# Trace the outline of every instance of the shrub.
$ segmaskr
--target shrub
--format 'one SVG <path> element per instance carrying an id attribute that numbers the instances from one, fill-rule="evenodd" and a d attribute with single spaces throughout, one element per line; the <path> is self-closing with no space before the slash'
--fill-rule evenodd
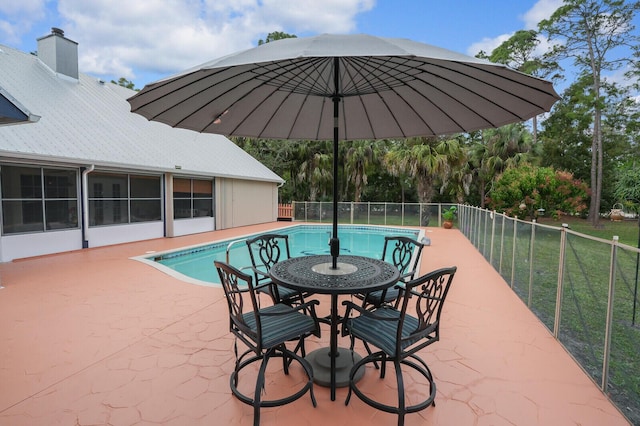
<path id="1" fill-rule="evenodd" d="M 492 209 L 514 216 L 524 217 L 528 216 L 532 218 L 536 217 L 538 209 L 543 209 L 555 216 L 562 214 L 579 214 L 587 209 L 586 199 L 589 194 L 588 186 L 579 179 L 575 179 L 571 173 L 564 171 L 557 171 L 550 167 L 537 167 L 529 165 L 522 165 L 516 168 L 509 169 L 499 176 L 489 194 L 488 204 Z"/>

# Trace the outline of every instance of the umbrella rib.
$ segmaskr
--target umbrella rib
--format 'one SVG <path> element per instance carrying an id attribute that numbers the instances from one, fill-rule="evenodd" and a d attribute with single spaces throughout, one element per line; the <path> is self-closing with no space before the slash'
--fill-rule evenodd
<path id="1" fill-rule="evenodd" d="M 446 72 L 457 74 L 489 86 L 494 89 L 525 102 L 543 111 L 546 109 L 541 105 L 533 102 L 529 99 L 516 93 L 506 91 L 501 87 L 463 73 L 458 70 L 436 63 L 423 63 L 446 71 L 442 75 L 434 73 L 419 67 L 413 67 L 407 63 L 415 59 L 415 58 L 408 57 L 400 62 L 397 58 L 392 58 L 386 57 L 385 61 L 393 64 L 397 66 L 405 66 L 417 71 L 421 74 L 429 74 L 444 80 L 473 94 L 497 107 L 520 120 L 528 118 L 509 110 L 469 87 L 457 83 L 450 78 L 446 77 Z M 455 62 L 460 65 L 466 67 L 510 81 L 546 95 L 556 97 L 548 92 L 528 84 L 524 84 L 508 76 L 497 74 L 486 69 L 462 62 Z M 406 75 L 412 75 L 413 79 L 421 82 L 433 88 L 458 103 L 493 127 L 497 127 L 495 123 L 476 111 L 471 109 L 463 103 L 452 97 L 442 90 L 427 81 L 423 76 L 410 74 L 405 72 Z M 447 116 L 461 128 L 464 129 L 464 126 L 460 126 L 451 116 L 447 114 L 437 105 L 421 94 L 415 88 L 411 88 L 417 93 Z M 388 78 L 394 78 L 403 72 L 395 70 L 392 66 L 388 67 L 396 72 L 396 76 L 389 74 Z M 363 64 L 363 58 L 357 59 Z M 505 68 L 514 73 L 518 72 Z M 387 82 L 392 86 L 398 86 Z"/>
<path id="2" fill-rule="evenodd" d="M 203 73 L 203 76 L 190 82 L 186 85 L 180 86 L 177 88 L 169 91 L 169 92 L 142 104 L 132 111 L 136 111 L 152 103 L 157 103 L 159 100 L 164 99 L 181 91 L 188 87 L 198 83 L 211 77 L 211 74 Z M 193 72 L 188 74 L 182 75 L 174 79 L 164 82 L 160 82 L 158 86 L 153 87 L 147 90 L 144 94 L 147 95 L 152 93 L 155 91 L 168 85 L 179 81 L 188 77 L 193 76 Z M 170 110 L 182 105 L 190 100 L 190 98 L 186 98 L 181 101 L 172 105 L 172 107 L 166 108 L 155 114 L 148 117 L 149 120 L 154 120 L 159 116 Z M 206 90 L 210 88 L 214 85 L 210 85 L 204 89 Z M 176 127 L 180 124 L 177 123 L 171 127 Z M 138 95 L 134 95 L 135 99 Z M 221 72 L 225 70 L 220 70 Z"/>
<path id="3" fill-rule="evenodd" d="M 396 76 L 402 72 L 396 70 L 394 66 L 389 65 L 389 69 L 394 71 L 395 75 L 388 75 L 387 81 L 391 79 L 396 80 L 398 84 L 389 84 L 389 86 L 402 86 L 407 87 L 418 95 L 451 120 L 462 131 L 466 130 L 464 126 L 459 123 L 454 117 L 449 114 L 441 107 L 405 81 Z M 448 98 L 462 106 L 475 115 L 479 117 L 490 125 L 495 127 L 494 123 L 476 112 L 468 108 L 465 104 L 454 98 L 441 89 L 422 78 L 412 75 L 413 80 L 418 81 L 430 87 L 448 97 Z M 406 66 L 423 74 L 427 73 L 430 75 L 439 76 L 417 67 L 410 67 L 407 63 L 411 58 L 406 59 L 400 62 L 394 60 L 386 56 L 384 62 L 380 61 L 380 65 L 388 63 L 395 65 Z M 433 133 L 435 133 L 430 125 L 424 119 L 420 113 L 415 109 L 411 103 L 404 102 L 416 115 L 425 126 Z M 363 62 L 363 58 L 355 58 L 354 62 Z M 450 83 L 457 85 L 455 82 Z M 405 72 L 404 74 L 411 75 Z M 392 115 L 397 122 L 396 118 Z M 387 107 L 389 111 L 391 110 Z"/>
<path id="4" fill-rule="evenodd" d="M 272 73 L 274 71 L 271 67 L 259 73 L 255 69 L 265 69 L 254 66 L 254 67 L 233 75 L 223 80 L 208 86 L 202 90 L 207 90 L 216 85 L 221 84 L 229 80 L 240 78 L 241 76 L 246 75 L 247 77 L 216 97 L 197 109 L 200 110 L 213 103 L 219 98 L 231 92 L 238 87 L 240 87 L 248 81 L 255 79 L 262 82 L 251 90 L 255 90 L 257 87 L 268 86 L 278 88 L 279 86 L 275 85 L 270 81 L 263 78 L 266 74 Z M 221 108 L 221 113 L 215 116 L 202 127 L 202 129 L 208 128 L 218 120 L 223 114 L 248 96 L 251 92 L 247 92 L 223 108 Z M 263 99 L 251 109 L 251 113 L 258 109 L 273 92 L 271 92 Z M 230 135 L 234 134 L 238 127 L 245 122 L 247 117 L 238 123 L 234 128 L 227 133 Z M 186 116 L 173 126 L 177 126 L 190 117 Z M 291 69 L 295 69 L 295 63 L 291 62 L 287 64 Z M 266 64 L 255 64 L 264 66 Z M 287 68 L 281 66 L 278 68 Z M 211 77 L 210 73 L 207 77 Z M 181 104 L 181 103 L 175 105 L 177 106 Z"/>
<path id="5" fill-rule="evenodd" d="M 430 46 L 402 40 L 324 35 L 316 37 L 320 43 L 289 42 L 264 48 L 257 54 L 253 49 L 230 59 L 226 57 L 147 86 L 129 99 L 133 111 L 151 120 L 163 122 L 171 126 L 229 135 L 250 135 L 254 137 L 319 138 L 328 137 L 330 101 L 340 114 L 341 132 L 347 138 L 409 137 L 414 135 L 465 132 L 527 119 L 548 110 L 559 97 L 549 82 L 516 71 L 501 65 L 478 60 Z M 334 66 L 340 72 L 334 77 Z M 342 105 L 331 101 L 342 99 Z"/>
<path id="6" fill-rule="evenodd" d="M 401 131 L 403 138 L 407 135 L 402 131 L 402 127 L 384 98 L 381 96 L 379 91 L 376 92 L 379 98 L 384 105 L 398 127 Z M 374 136 L 373 139 L 378 139 L 372 123 L 370 114 L 362 101 L 362 95 L 357 95 L 363 107 L 371 132 Z M 358 75 L 365 81 L 373 87 L 376 85 L 363 73 L 359 71 Z M 351 81 L 354 81 L 355 76 L 351 71 L 351 67 L 345 67 L 345 74 L 349 74 Z M 376 61 L 367 60 L 365 61 L 352 61 L 353 63 L 362 62 L 362 66 L 357 69 L 364 69 L 367 64 Z M 376 66 L 372 67 L 373 70 L 379 70 L 386 62 L 378 62 Z M 432 130 L 424 120 L 421 120 L 428 129 Z M 347 130 L 345 127 L 345 135 L 347 134 Z M 346 114 L 343 108 L 343 114 Z M 346 116 L 344 121 L 346 124 Z M 411 106 L 410 108 L 415 111 Z M 370 56 L 368 59 L 372 59 Z M 368 75 L 372 75 L 370 72 Z"/>
<path id="7" fill-rule="evenodd" d="M 330 79 L 325 78 L 322 71 L 329 69 L 329 75 L 333 74 L 330 69 L 331 61 L 321 60 L 312 58 L 312 60 L 307 61 L 309 66 L 302 69 L 299 74 L 302 73 L 309 77 L 312 73 L 307 70 L 315 70 L 318 76 L 320 76 L 325 87 L 330 87 Z M 297 121 L 303 109 L 302 107 L 309 98 L 309 94 L 306 94 L 300 108 L 299 107 L 293 121 L 294 125 L 290 126 L 290 129 L 287 135 L 287 139 L 289 139 Z M 320 134 L 320 124 L 323 116 L 319 113 L 317 125 L 315 126 L 316 130 L 315 138 L 319 140 Z M 301 78 L 296 88 L 304 85 L 306 78 Z M 328 97 L 328 96 L 323 96 L 323 105 Z"/>
<path id="8" fill-rule="evenodd" d="M 539 105 L 531 102 L 527 99 L 521 96 L 506 91 L 502 88 L 481 80 L 462 73 L 455 69 L 434 63 L 428 63 L 428 65 L 447 71 L 441 75 L 418 67 L 410 67 L 417 70 L 422 74 L 427 74 L 449 82 L 450 83 L 465 90 L 494 105 L 509 114 L 521 120 L 526 118 L 509 110 L 501 105 L 482 95 L 468 86 L 462 85 L 454 81 L 450 78 L 446 77 L 446 72 L 454 73 L 487 85 L 501 92 L 517 98 L 525 102 L 542 110 L 544 109 Z M 493 127 L 497 127 L 497 124 L 477 111 L 470 108 L 465 104 L 429 82 L 421 75 L 416 75 L 414 79 L 431 87 L 465 108 L 472 113 Z M 434 103 L 417 90 L 409 85 L 406 85 L 452 120 L 460 129 L 468 130 L 450 115 L 446 113 L 443 109 Z M 493 75 L 497 75 L 496 74 L 463 62 L 456 62 L 460 65 Z M 409 59 L 397 64 L 407 66 Z M 507 79 L 516 83 L 521 84 L 508 77 Z M 525 86 L 531 89 L 536 90 L 536 89 L 528 85 Z M 506 77 L 498 75 L 501 79 Z"/>
<path id="9" fill-rule="evenodd" d="M 407 84 L 396 76 L 389 75 L 388 79 L 394 79 L 399 83 L 391 86 L 404 86 L 409 88 L 420 96 L 445 115 L 460 128 L 463 129 L 464 127 L 460 125 L 457 121 L 429 99 L 430 98 L 425 97 L 413 87 Z M 405 105 L 412 110 L 424 125 L 427 128 L 433 133 L 435 133 L 433 129 L 429 124 L 415 108 L 412 104 L 405 101 Z M 397 123 L 399 128 L 403 128 L 399 124 L 395 116 L 382 96 L 380 98 L 387 108 L 388 112 L 392 115 L 393 119 Z M 375 68 L 379 70 L 381 66 L 388 63 L 398 65 L 398 63 L 387 58 L 384 62 L 379 62 L 379 66 Z M 446 95 L 444 92 L 431 84 L 423 81 L 426 84 Z M 400 74 L 393 66 L 389 66 L 389 69 L 393 70 L 396 74 Z M 357 58 L 354 62 L 363 62 L 361 58 Z M 414 80 L 422 81 L 421 80 L 414 77 Z M 458 102 L 455 98 L 451 98 L 455 101 Z M 405 138 L 407 135 L 403 133 Z M 406 64 L 406 61 L 402 62 Z M 404 99 L 401 96 L 400 99 Z M 423 72 L 425 71 L 419 70 Z"/>
<path id="10" fill-rule="evenodd" d="M 542 106 L 526 98 L 515 93 L 506 91 L 502 87 L 491 84 L 484 80 L 479 79 L 451 68 L 443 66 L 442 64 L 431 64 L 431 65 L 449 72 L 465 76 L 483 84 L 487 85 L 494 89 L 519 99 L 539 109 L 544 110 Z M 468 91 L 512 115 L 520 120 L 524 120 L 527 118 L 507 109 L 501 105 L 484 96 L 468 87 L 461 85 L 442 75 L 438 75 L 432 73 L 432 74 Z M 462 66 L 480 71 L 480 72 L 503 78 L 536 91 L 546 93 L 530 85 L 524 84 L 517 81 L 512 78 L 497 74 L 488 70 L 462 62 L 456 62 Z M 494 123 L 486 118 L 474 110 L 468 109 L 478 116 L 495 127 Z"/>
<path id="11" fill-rule="evenodd" d="M 217 83 L 210 85 L 203 90 L 207 90 L 213 87 L 229 80 L 238 78 L 247 74 L 247 78 L 225 91 L 221 93 L 196 109 L 197 110 L 192 111 L 190 115 L 207 107 L 208 106 L 213 103 L 219 98 L 231 92 L 253 78 L 252 74 L 254 70 L 250 69 L 234 75 Z M 214 116 L 202 126 L 200 132 L 212 125 L 226 113 L 230 109 L 236 104 L 245 98 L 250 92 L 246 92 L 241 96 L 237 98 L 232 102 L 219 109 L 222 111 Z M 188 119 L 189 115 L 186 115 L 175 124 L 178 126 Z M 264 85 L 263 83 L 257 87 Z"/>
<path id="12" fill-rule="evenodd" d="M 323 64 L 322 60 L 312 58 L 303 60 L 301 65 L 307 65 L 301 70 L 299 69 L 300 63 L 291 61 L 285 66 L 279 66 L 283 71 L 280 76 L 285 75 L 295 69 L 297 74 L 303 73 L 306 75 L 312 75 L 307 71 L 308 69 L 319 70 L 323 67 L 318 66 Z M 275 87 L 276 91 L 280 90 L 283 86 L 291 88 L 303 85 L 305 79 L 297 79 L 298 85 L 290 85 L 291 79 L 284 80 L 281 85 L 277 85 L 273 84 L 273 79 L 266 80 L 262 80 L 262 76 L 275 71 L 271 69 L 254 78 L 264 81 L 261 85 L 265 85 Z M 245 114 L 245 118 L 239 122 L 229 134 L 233 134 L 274 92 L 270 92 L 266 97 L 259 101 L 249 113 Z M 309 96 L 308 91 L 302 91 L 288 90 L 283 92 L 288 93 L 280 103 L 276 109 L 276 111 L 280 109 L 292 93 L 301 93 L 305 94 L 305 103 Z M 257 134 L 262 134 L 271 122 L 275 114 L 273 113 L 271 117 Z M 303 108 L 299 108 L 293 123 L 295 123 Z M 291 126 L 290 130 L 287 136 L 288 139 L 294 126 Z M 318 72 L 319 77 L 323 75 L 322 72 Z M 317 134 L 319 134 L 319 124 Z"/>

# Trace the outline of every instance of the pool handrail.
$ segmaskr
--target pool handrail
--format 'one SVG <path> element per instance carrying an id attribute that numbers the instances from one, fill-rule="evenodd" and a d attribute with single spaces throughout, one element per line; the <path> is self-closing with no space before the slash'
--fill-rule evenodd
<path id="1" fill-rule="evenodd" d="M 242 239 L 234 240 L 229 243 L 226 248 L 226 262 L 227 264 L 231 264 L 230 259 L 230 251 L 232 247 L 233 246 L 238 243 L 242 243 L 246 242 L 248 238 L 244 238 Z"/>

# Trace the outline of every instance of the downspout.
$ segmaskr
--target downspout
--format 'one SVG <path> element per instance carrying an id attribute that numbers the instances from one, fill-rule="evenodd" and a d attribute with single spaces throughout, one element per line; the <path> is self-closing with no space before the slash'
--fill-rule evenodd
<path id="1" fill-rule="evenodd" d="M 91 164 L 88 168 L 85 168 L 82 172 L 81 192 L 82 200 L 82 248 L 89 248 L 89 243 L 87 237 L 89 225 L 89 212 L 88 189 L 88 174 L 95 170 L 95 165 Z"/>
<path id="2" fill-rule="evenodd" d="M 280 215 L 279 213 L 279 209 L 281 201 L 282 201 L 281 198 L 279 189 L 287 182 L 283 180 L 284 181 L 277 185 L 277 197 L 276 214 L 276 221 Z"/>

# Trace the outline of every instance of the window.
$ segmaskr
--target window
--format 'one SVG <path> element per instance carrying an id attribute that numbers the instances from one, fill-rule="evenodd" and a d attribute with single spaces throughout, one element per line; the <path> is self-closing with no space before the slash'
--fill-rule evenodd
<path id="1" fill-rule="evenodd" d="M 78 174 L 77 170 L 33 167 L 25 166 L 3 165 L 0 173 L 2 196 L 2 228 L 3 234 L 9 234 L 29 232 L 40 232 L 61 229 L 78 228 Z"/>
<path id="2" fill-rule="evenodd" d="M 174 219 L 201 217 L 213 217 L 213 181 L 209 180 L 180 178 L 173 178 Z"/>
<path id="3" fill-rule="evenodd" d="M 90 226 L 99 226 L 151 221 L 160 221 L 162 217 L 161 180 L 159 176 L 151 176 L 105 173 L 90 173 L 89 178 L 89 220 Z"/>

